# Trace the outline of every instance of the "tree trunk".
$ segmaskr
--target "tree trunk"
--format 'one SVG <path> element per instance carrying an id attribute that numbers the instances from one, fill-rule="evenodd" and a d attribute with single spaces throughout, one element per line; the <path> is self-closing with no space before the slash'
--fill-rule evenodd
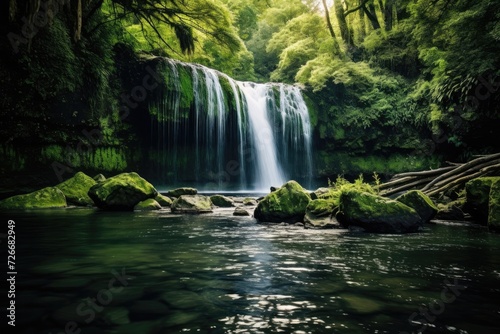
<path id="1" fill-rule="evenodd" d="M 368 8 L 366 5 L 362 7 L 365 13 L 369 19 L 372 25 L 374 30 L 378 30 L 381 27 L 377 17 L 375 7 L 373 3 L 369 4 L 368 3 Z"/>
<path id="2" fill-rule="evenodd" d="M 353 38 L 352 31 L 348 26 L 344 12 L 344 8 L 341 0 L 335 0 L 334 2 L 334 6 L 336 15 L 339 25 L 341 33 L 342 40 L 349 46 L 353 46 Z"/>
<path id="3" fill-rule="evenodd" d="M 360 40 L 363 41 L 367 34 L 367 29 L 365 19 L 365 15 L 364 10 L 359 10 L 360 28 Z"/>
<path id="4" fill-rule="evenodd" d="M 387 31 L 391 31 L 393 27 L 393 14 L 394 4 L 394 0 L 386 0 L 386 2 L 385 6 L 383 10 L 384 15 L 385 29 Z"/>
<path id="5" fill-rule="evenodd" d="M 334 41 L 334 46 L 335 52 L 340 54 L 340 48 L 337 41 L 335 32 L 334 31 L 333 26 L 331 22 L 329 10 L 327 5 L 326 0 L 322 0 L 322 3 L 324 8 L 326 21 L 329 32 Z"/>

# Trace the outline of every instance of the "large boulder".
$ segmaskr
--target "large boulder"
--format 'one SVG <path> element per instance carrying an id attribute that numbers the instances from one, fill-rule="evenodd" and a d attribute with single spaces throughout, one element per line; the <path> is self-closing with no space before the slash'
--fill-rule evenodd
<path id="1" fill-rule="evenodd" d="M 183 195 L 195 195 L 198 193 L 197 189 L 193 188 L 183 187 L 184 188 L 179 188 L 172 190 L 168 191 L 167 194 L 168 196 L 177 198 Z"/>
<path id="2" fill-rule="evenodd" d="M 261 222 L 274 222 L 278 223 L 282 222 L 291 223 L 301 222 L 303 221 L 307 206 L 311 200 L 309 193 L 298 183 L 295 181 L 289 181 L 280 188 L 264 197 L 264 199 L 259 202 L 254 212 L 254 217 Z"/>
<path id="3" fill-rule="evenodd" d="M 211 200 L 214 205 L 220 207 L 234 207 L 234 201 L 231 199 L 225 196 L 221 195 L 214 195 L 210 197 Z"/>
<path id="4" fill-rule="evenodd" d="M 151 198 L 140 202 L 134 207 L 134 211 L 152 211 L 159 210 L 163 207 L 154 199 L 152 199 Z"/>
<path id="5" fill-rule="evenodd" d="M 102 182 L 96 184 L 90 188 L 88 194 L 99 208 L 107 210 L 133 210 L 138 203 L 149 198 L 155 198 L 158 193 L 154 187 L 147 181 L 134 172 L 130 173 L 123 173 L 109 178 Z"/>
<path id="6" fill-rule="evenodd" d="M 337 205 L 333 201 L 324 199 L 317 199 L 312 201 L 307 205 L 304 220 L 305 228 L 327 228 L 340 227 L 339 223 L 333 215 L 337 209 Z"/>
<path id="7" fill-rule="evenodd" d="M 55 186 L 62 191 L 66 197 L 67 203 L 80 206 L 94 206 L 94 201 L 89 197 L 88 193 L 91 187 L 97 183 L 94 179 L 87 175 L 82 172 L 78 172 L 71 178 Z"/>
<path id="8" fill-rule="evenodd" d="M 500 179 L 500 177 L 480 177 L 472 180 L 466 183 L 465 187 L 466 191 L 466 201 L 464 207 L 464 211 L 469 213 L 480 223 L 486 225 L 488 221 L 489 207 L 490 191 L 492 184 Z"/>
<path id="9" fill-rule="evenodd" d="M 55 187 L 47 187 L 28 194 L 17 195 L 0 201 L 0 210 L 16 210 L 35 209 L 58 208 L 62 208 L 67 206 L 66 198 L 63 192 L 59 189 Z"/>
<path id="10" fill-rule="evenodd" d="M 415 210 L 400 202 L 376 195 L 364 192 L 353 190 L 343 192 L 340 196 L 340 201 L 339 212 L 337 215 L 339 222 L 346 227 L 356 227 L 361 228 L 368 232 L 381 233 L 400 233 L 417 232 L 424 226 L 421 218 Z"/>
<path id="11" fill-rule="evenodd" d="M 213 211 L 213 205 L 209 197 L 201 195 L 183 195 L 174 200 L 171 207 L 172 212 L 179 213 L 192 213 L 196 214 L 201 213 L 209 213 Z"/>
<path id="12" fill-rule="evenodd" d="M 492 184 L 490 192 L 489 207 L 488 226 L 490 230 L 500 232 L 500 181 L 497 181 Z"/>
<path id="13" fill-rule="evenodd" d="M 396 200 L 414 209 L 419 215 L 424 223 L 427 223 L 437 215 L 438 209 L 437 207 L 429 197 L 422 192 L 418 190 L 412 190 L 396 198 Z"/>

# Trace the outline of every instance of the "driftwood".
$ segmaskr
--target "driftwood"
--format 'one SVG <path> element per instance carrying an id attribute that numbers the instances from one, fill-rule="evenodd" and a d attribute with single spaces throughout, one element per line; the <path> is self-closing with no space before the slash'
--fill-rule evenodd
<path id="1" fill-rule="evenodd" d="M 466 163 L 457 163 L 447 162 L 448 166 L 432 170 L 403 173 L 395 175 L 391 180 L 376 187 L 380 192 L 381 195 L 388 196 L 397 193 L 413 189 L 418 189 L 430 196 L 438 196 L 456 187 L 462 186 L 468 181 L 475 178 L 490 175 L 500 175 L 500 153 L 478 157 Z"/>

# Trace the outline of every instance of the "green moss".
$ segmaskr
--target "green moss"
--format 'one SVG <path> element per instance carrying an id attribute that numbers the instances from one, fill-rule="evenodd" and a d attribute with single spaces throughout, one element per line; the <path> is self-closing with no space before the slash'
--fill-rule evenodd
<path id="1" fill-rule="evenodd" d="M 500 232 L 500 181 L 495 181 L 491 187 L 489 198 L 489 206 L 488 225 L 489 229 L 495 231 Z"/>
<path id="2" fill-rule="evenodd" d="M 414 232 L 419 230 L 422 226 L 422 220 L 415 210 L 400 202 L 372 194 L 355 190 L 349 190 L 342 193 L 340 197 L 339 213 L 336 217 L 346 226 L 359 226 L 370 232 L 395 233 Z"/>
<path id="3" fill-rule="evenodd" d="M 429 197 L 422 192 L 418 190 L 411 190 L 395 199 L 396 200 L 414 209 L 420 216 L 424 222 L 428 222 L 435 216 L 438 211 L 437 207 Z"/>
<path id="4" fill-rule="evenodd" d="M 499 181 L 500 177 L 480 177 L 472 180 L 466 183 L 465 187 L 466 193 L 466 201 L 464 206 L 464 210 L 469 213 L 482 224 L 487 224 L 488 220 L 490 192 L 492 184 Z"/>
<path id="5" fill-rule="evenodd" d="M 381 174 L 390 175 L 408 171 L 417 171 L 440 167 L 439 157 L 435 156 L 425 156 L 397 154 L 377 155 L 364 154 L 359 156 L 341 152 L 332 153 L 325 151 L 318 151 L 316 157 L 317 157 L 316 164 L 317 172 L 319 176 L 326 176 L 342 174 L 356 175 L 361 173 L 370 175 L 374 172 Z"/>
<path id="6" fill-rule="evenodd" d="M 169 197 L 159 194 L 158 194 L 155 199 L 162 207 L 171 207 L 171 206 L 173 202 Z"/>
<path id="7" fill-rule="evenodd" d="M 295 181 L 289 181 L 277 190 L 269 194 L 261 201 L 259 203 L 254 213 L 255 218 L 260 221 L 271 222 L 295 222 L 303 220 L 307 206 L 311 200 L 310 196 L 302 186 Z"/>
<path id="8" fill-rule="evenodd" d="M 189 110 L 194 100 L 193 85 L 191 68 L 183 66 L 177 66 L 179 75 L 180 95 L 181 96 L 179 105 L 180 109 Z"/>
<path id="9" fill-rule="evenodd" d="M 170 190 L 167 192 L 168 196 L 175 197 L 179 197 L 183 195 L 195 195 L 198 193 L 197 189 L 193 188 L 185 187 L 181 187 L 183 188 L 179 188 L 172 190 Z"/>
<path id="10" fill-rule="evenodd" d="M 146 199 L 146 200 L 139 202 L 136 206 L 135 204 L 134 210 L 141 211 L 146 211 L 159 210 L 161 209 L 161 205 L 154 199 Z"/>
<path id="11" fill-rule="evenodd" d="M 332 200 L 326 199 L 318 199 L 310 201 L 306 208 L 306 212 L 310 212 L 316 216 L 320 217 L 325 215 L 329 215 L 333 213 L 338 206 L 338 203 L 336 203 Z"/>
<path id="12" fill-rule="evenodd" d="M 55 187 L 49 187 L 27 194 L 14 196 L 1 201 L 0 202 L 0 210 L 14 210 L 37 209 L 54 208 L 58 208 L 67 207 L 66 199 L 62 191 Z"/>
<path id="13" fill-rule="evenodd" d="M 356 180 L 352 183 L 342 177 L 338 176 L 335 182 L 329 182 L 328 192 L 323 192 L 318 195 L 318 199 L 326 199 L 332 201 L 337 207 L 339 204 L 339 200 L 341 193 L 350 190 L 356 190 L 360 191 L 374 194 L 375 191 L 370 184 L 364 182 L 362 175 Z"/>
<path id="14" fill-rule="evenodd" d="M 229 198 L 225 196 L 221 195 L 215 195 L 210 197 L 211 200 L 214 205 L 220 207 L 234 207 L 234 201 Z"/>
<path id="15" fill-rule="evenodd" d="M 66 197 L 68 203 L 77 205 L 88 206 L 92 206 L 94 203 L 92 199 L 88 196 L 88 192 L 92 186 L 96 184 L 96 181 L 92 178 L 81 172 L 78 172 L 71 178 L 55 186 L 62 191 Z"/>
<path id="16" fill-rule="evenodd" d="M 183 195 L 174 200 L 171 207 L 172 212 L 183 213 L 207 213 L 212 212 L 213 206 L 211 201 L 209 197 L 200 195 Z"/>
<path id="17" fill-rule="evenodd" d="M 115 210 L 132 210 L 136 204 L 149 198 L 154 198 L 158 194 L 155 188 L 147 181 L 134 172 L 130 173 L 123 173 L 113 177 L 111 177 L 102 182 L 96 184 L 90 188 L 88 194 L 97 206 L 104 209 Z"/>

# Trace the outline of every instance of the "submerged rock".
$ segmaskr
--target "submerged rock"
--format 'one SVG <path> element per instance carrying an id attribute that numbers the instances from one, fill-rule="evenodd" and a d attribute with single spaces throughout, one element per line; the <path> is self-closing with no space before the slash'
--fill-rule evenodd
<path id="1" fill-rule="evenodd" d="M 214 195 L 210 197 L 211 202 L 212 200 L 213 205 L 220 207 L 234 207 L 234 201 L 231 199 L 225 196 L 221 195 Z"/>
<path id="2" fill-rule="evenodd" d="M 135 205 L 134 210 L 141 211 L 150 211 L 159 210 L 163 207 L 154 199 L 148 199 L 143 201 L 142 201 Z"/>
<path id="3" fill-rule="evenodd" d="M 250 216 L 250 213 L 242 207 L 238 207 L 234 210 L 233 215 L 236 216 Z"/>
<path id="4" fill-rule="evenodd" d="M 66 197 L 67 203 L 76 205 L 81 206 L 94 206 L 94 201 L 89 197 L 88 192 L 92 186 L 96 184 L 95 180 L 82 172 L 78 172 L 71 178 L 55 186 L 62 191 Z"/>
<path id="5" fill-rule="evenodd" d="M 311 198 L 307 191 L 298 183 L 295 181 L 289 181 L 280 188 L 264 197 L 264 199 L 258 203 L 254 213 L 254 217 L 261 222 L 273 222 L 278 223 L 282 222 L 291 223 L 301 222 L 303 221 L 307 206 L 311 200 Z"/>
<path id="6" fill-rule="evenodd" d="M 423 226 L 422 220 L 415 210 L 400 202 L 376 195 L 364 192 L 352 190 L 341 193 L 339 212 L 337 215 L 339 222 L 346 227 L 359 227 L 368 232 L 383 233 L 401 233 L 416 232 L 420 230 Z"/>
<path id="7" fill-rule="evenodd" d="M 422 192 L 418 190 L 412 190 L 396 198 L 396 200 L 414 209 L 419 215 L 424 223 L 427 223 L 437 215 L 438 209 L 437 207 L 429 197 Z"/>
<path id="8" fill-rule="evenodd" d="M 55 187 L 47 187 L 28 194 L 17 195 L 0 201 L 0 210 L 16 210 L 35 209 L 58 208 L 62 208 L 67 206 L 66 198 L 63 192 L 59 189 Z"/>
<path id="9" fill-rule="evenodd" d="M 159 194 L 155 197 L 155 200 L 163 207 L 171 207 L 173 200 L 166 196 Z"/>
<path id="10" fill-rule="evenodd" d="M 133 210 L 138 203 L 149 198 L 155 198 L 158 194 L 155 188 L 147 181 L 134 172 L 130 173 L 123 173 L 107 179 L 104 182 L 98 183 L 91 187 L 88 193 L 98 207 L 107 210 Z"/>
<path id="11" fill-rule="evenodd" d="M 305 226 L 309 228 L 329 228 L 340 227 L 340 225 L 336 219 L 333 215 L 336 211 L 337 207 L 334 202 L 330 200 L 321 199 L 312 200 L 307 206 L 304 220 Z"/>
<path id="12" fill-rule="evenodd" d="M 182 195 L 175 200 L 172 204 L 171 208 L 172 212 L 179 213 L 192 213 L 196 214 L 201 213 L 208 213 L 213 212 L 213 206 L 211 201 L 209 197 L 201 195 Z"/>
<path id="13" fill-rule="evenodd" d="M 497 181 L 492 184 L 490 192 L 488 224 L 488 228 L 493 231 L 500 232 L 500 181 Z"/>
<path id="14" fill-rule="evenodd" d="M 486 225 L 488 221 L 490 192 L 492 184 L 500 179 L 500 177 L 480 177 L 472 180 L 466 183 L 465 187 L 466 193 L 466 201 L 464 205 L 464 210 L 469 213 L 482 224 Z"/>
<path id="15" fill-rule="evenodd" d="M 198 193 L 197 189 L 193 188 L 184 187 L 182 188 L 178 188 L 167 192 L 167 195 L 173 197 L 179 197 L 183 195 L 195 195 Z"/>

